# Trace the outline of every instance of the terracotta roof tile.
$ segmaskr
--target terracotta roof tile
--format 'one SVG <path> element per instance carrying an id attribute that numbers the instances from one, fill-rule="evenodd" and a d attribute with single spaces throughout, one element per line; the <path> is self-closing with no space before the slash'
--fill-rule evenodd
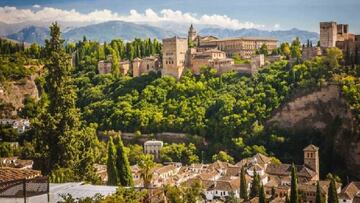
<path id="1" fill-rule="evenodd" d="M 26 179 L 30 179 L 36 177 L 41 176 L 41 172 L 36 170 L 28 169 L 22 169 L 6 167 L 0 167 L 0 182 L 4 182 L 13 180 Z"/>

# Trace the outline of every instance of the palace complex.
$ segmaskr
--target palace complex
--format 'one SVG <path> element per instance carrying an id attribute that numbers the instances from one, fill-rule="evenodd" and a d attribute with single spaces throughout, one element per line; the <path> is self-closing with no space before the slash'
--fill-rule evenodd
<path id="1" fill-rule="evenodd" d="M 270 52 L 277 47 L 277 40 L 265 38 L 246 38 L 246 37 L 226 39 L 219 39 L 213 36 L 199 36 L 191 24 L 187 38 L 175 37 L 163 39 L 162 56 L 152 56 L 141 59 L 137 58 L 132 61 L 126 61 L 120 62 L 120 71 L 123 76 L 131 73 L 133 78 L 152 71 L 160 72 L 164 76 L 172 76 L 178 79 L 181 77 L 185 69 L 189 69 L 195 74 L 200 74 L 201 67 L 211 67 L 216 69 L 218 74 L 230 71 L 234 71 L 250 75 L 256 72 L 258 68 L 265 64 L 265 60 L 263 55 L 256 55 L 256 51 L 265 44 Z M 112 69 L 112 65 L 111 60 L 98 62 L 98 73 L 103 74 L 110 73 Z M 247 62 L 238 64 L 233 59 L 234 55 L 247 60 Z"/>

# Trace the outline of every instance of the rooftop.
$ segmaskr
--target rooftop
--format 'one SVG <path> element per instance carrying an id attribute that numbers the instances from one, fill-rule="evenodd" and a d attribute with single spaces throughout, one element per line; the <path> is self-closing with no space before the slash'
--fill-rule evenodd
<path id="1" fill-rule="evenodd" d="M 14 180 L 25 179 L 29 179 L 41 176 L 41 172 L 36 170 L 28 169 L 22 169 L 6 167 L 0 167 L 0 182 L 5 182 Z"/>
<path id="2" fill-rule="evenodd" d="M 309 145 L 302 150 L 306 151 L 317 151 L 320 149 L 314 145 L 311 144 Z"/>
<path id="3" fill-rule="evenodd" d="M 229 41 L 241 40 L 246 41 L 272 41 L 277 42 L 278 40 L 274 38 L 260 37 L 236 37 L 232 38 L 226 38 L 222 39 L 212 40 L 212 42 L 216 42 Z"/>

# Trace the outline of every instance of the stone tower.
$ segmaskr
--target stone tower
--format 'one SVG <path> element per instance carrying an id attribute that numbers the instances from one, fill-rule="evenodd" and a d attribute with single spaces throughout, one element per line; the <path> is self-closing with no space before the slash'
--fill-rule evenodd
<path id="1" fill-rule="evenodd" d="M 304 165 L 309 168 L 316 172 L 317 177 L 314 178 L 317 180 L 319 180 L 319 152 L 318 154 L 319 148 L 311 144 L 312 145 L 310 145 L 303 149 L 304 153 Z"/>
<path id="2" fill-rule="evenodd" d="M 335 47 L 336 46 L 337 36 L 337 23 L 335 22 L 321 22 L 320 25 L 320 47 L 327 48 Z"/>
<path id="3" fill-rule="evenodd" d="M 196 40 L 197 34 L 196 30 L 194 28 L 192 23 L 191 25 L 188 32 L 188 39 L 189 41 L 193 41 L 194 42 Z"/>
<path id="4" fill-rule="evenodd" d="M 187 60 L 188 46 L 188 41 L 186 38 L 172 37 L 174 38 L 163 39 L 162 60 L 163 67 L 162 70 L 162 76 L 173 76 L 177 78 L 177 79 L 181 79 L 180 78 L 186 65 Z"/>

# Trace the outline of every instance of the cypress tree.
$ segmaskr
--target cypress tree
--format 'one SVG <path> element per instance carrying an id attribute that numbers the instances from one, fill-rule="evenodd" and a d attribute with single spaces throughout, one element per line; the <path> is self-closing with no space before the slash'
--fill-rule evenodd
<path id="1" fill-rule="evenodd" d="M 263 185 L 261 183 L 259 194 L 259 203 L 266 203 L 266 199 Z"/>
<path id="2" fill-rule="evenodd" d="M 118 141 L 116 149 L 116 166 L 118 174 L 118 179 L 121 186 L 131 186 L 133 185 L 133 181 L 131 171 L 130 166 L 126 152 L 122 141 L 121 136 L 118 136 Z"/>
<path id="3" fill-rule="evenodd" d="M 250 198 L 253 198 L 259 195 L 260 181 L 259 175 L 256 172 L 254 168 L 254 170 L 253 174 L 254 173 L 252 182 L 250 190 Z"/>
<path id="4" fill-rule="evenodd" d="M 44 174 L 50 173 L 53 169 L 66 168 L 74 172 L 74 178 L 77 180 L 87 178 L 94 178 L 94 169 L 92 165 L 94 163 L 93 154 L 93 145 L 96 137 L 92 128 L 87 128 L 83 126 L 80 120 L 80 115 L 75 103 L 76 99 L 76 93 L 72 83 L 71 73 L 72 69 L 71 64 L 71 56 L 66 53 L 63 45 L 64 41 L 60 36 L 61 35 L 60 28 L 57 23 L 53 23 L 50 27 L 50 39 L 46 40 L 45 53 L 46 61 L 45 68 L 48 72 L 45 78 L 46 82 L 44 89 L 47 95 L 48 101 L 44 101 L 44 110 L 39 116 L 34 124 L 34 128 L 36 128 L 36 133 L 34 137 L 36 150 L 41 152 L 39 159 L 36 160 L 35 166 L 41 169 Z"/>
<path id="5" fill-rule="evenodd" d="M 316 191 L 316 198 L 315 203 L 323 203 L 323 197 L 321 191 L 319 182 L 317 182 Z"/>
<path id="6" fill-rule="evenodd" d="M 290 203 L 290 200 L 288 195 L 286 195 L 285 203 Z"/>
<path id="7" fill-rule="evenodd" d="M 240 198 L 241 198 L 246 201 L 247 200 L 248 200 L 247 184 L 246 181 L 245 176 L 245 172 L 244 167 L 241 168 L 240 181 Z"/>
<path id="8" fill-rule="evenodd" d="M 274 199 L 276 195 L 275 189 L 273 186 L 271 189 L 271 198 Z"/>
<path id="9" fill-rule="evenodd" d="M 298 195 L 297 180 L 297 174 L 296 169 L 294 165 L 295 164 L 292 164 L 291 171 L 291 187 L 290 202 L 293 203 L 298 203 L 299 199 Z"/>
<path id="10" fill-rule="evenodd" d="M 328 189 L 328 203 L 339 203 L 339 202 L 336 189 L 335 179 L 336 178 L 332 177 L 330 183 L 330 185 Z"/>
<path id="11" fill-rule="evenodd" d="M 108 143 L 108 153 L 107 166 L 108 184 L 109 185 L 117 185 L 118 183 L 118 174 L 116 166 L 116 149 L 111 136 Z"/>

